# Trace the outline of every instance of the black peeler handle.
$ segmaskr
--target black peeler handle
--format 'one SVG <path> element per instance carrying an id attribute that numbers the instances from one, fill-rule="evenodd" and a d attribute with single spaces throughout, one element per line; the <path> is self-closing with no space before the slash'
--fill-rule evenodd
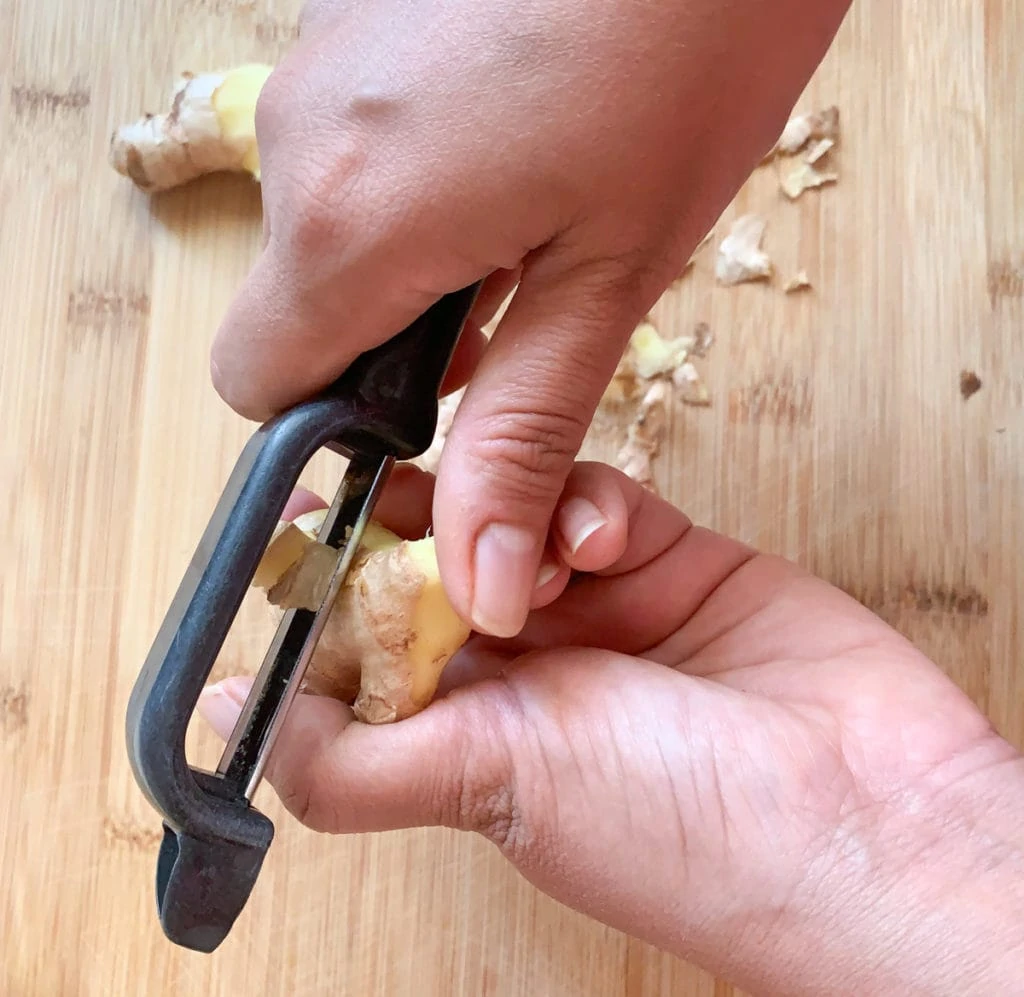
<path id="1" fill-rule="evenodd" d="M 436 428 L 439 391 L 465 320 L 479 289 L 479 284 L 442 298 L 426 313 L 391 340 L 361 355 L 321 396 L 325 399 L 340 398 L 357 407 L 359 416 L 338 442 L 343 450 L 365 455 L 383 452 L 400 460 L 407 460 L 420 455 L 430 447 Z"/>
<path id="2" fill-rule="evenodd" d="M 315 397 L 258 427 L 240 456 L 189 565 L 132 691 L 126 718 L 127 751 L 138 784 L 162 818 L 165 831 L 157 868 L 157 904 L 163 932 L 176 944 L 209 953 L 224 940 L 249 897 L 273 837 L 273 823 L 250 804 L 238 782 L 188 766 L 184 743 L 190 719 L 285 505 L 309 459 L 322 447 L 332 448 L 362 466 L 375 459 L 411 459 L 428 449 L 436 429 L 438 393 L 458 339 L 479 290 L 479 283 L 446 296 L 392 340 L 360 356 L 337 381 Z M 372 483 L 355 475 L 349 484 L 354 502 Z"/>

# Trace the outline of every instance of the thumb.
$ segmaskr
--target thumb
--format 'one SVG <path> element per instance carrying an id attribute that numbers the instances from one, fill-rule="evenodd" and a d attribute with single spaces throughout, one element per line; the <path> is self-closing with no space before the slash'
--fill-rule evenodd
<path id="1" fill-rule="evenodd" d="M 498 791 L 512 782 L 507 709 L 498 708 L 503 684 L 496 682 L 453 693 L 427 710 L 397 724 L 373 726 L 355 722 L 351 708 L 332 698 L 303 694 L 296 697 L 267 766 L 266 777 L 288 811 L 310 829 L 332 833 L 355 833 L 441 825 L 480 832 L 494 839 L 505 822 L 507 795 Z M 232 677 L 204 690 L 197 709 L 222 740 L 229 738 L 253 683 L 249 677 Z"/>
<path id="2" fill-rule="evenodd" d="M 514 637 L 525 623 L 548 538 L 552 516 L 594 414 L 638 319 L 642 316 L 635 287 L 626 288 L 619 266 L 602 262 L 564 274 L 543 273 L 528 266 L 519 287 L 473 375 L 449 432 L 438 470 L 432 514 L 439 567 L 454 608 L 479 631 L 497 637 Z"/>
<path id="3" fill-rule="evenodd" d="M 267 765 L 266 778 L 289 812 L 311 830 L 328 833 L 366 833 L 441 825 L 485 836 L 538 887 L 575 906 L 583 901 L 579 887 L 597 886 L 609 871 L 608 858 L 638 846 L 654 851 L 678 804 L 670 786 L 664 786 L 665 752 L 686 744 L 688 723 L 681 720 L 680 695 L 697 711 L 721 696 L 688 677 L 649 661 L 587 648 L 533 653 L 513 659 L 469 645 L 464 651 L 488 676 L 454 688 L 423 711 L 394 724 L 368 725 L 355 721 L 348 706 L 330 698 L 299 694 L 293 703 Z M 198 710 L 223 740 L 230 736 L 253 680 L 236 676 L 204 690 Z M 631 820 L 622 821 L 621 814 L 636 815 L 652 840 L 639 842 Z M 689 765 L 685 752 L 677 764 Z"/>
<path id="4" fill-rule="evenodd" d="M 713 754 L 709 765 L 709 731 L 749 730 L 755 715 L 734 692 L 648 661 L 594 649 L 580 648 L 533 653 L 495 666 L 498 675 L 455 688 L 421 712 L 394 724 L 371 726 L 354 721 L 347 707 L 333 700 L 305 695 L 296 696 L 268 765 L 267 778 L 288 810 L 310 829 L 331 833 L 364 833 L 441 825 L 483 835 L 529 882 L 558 901 L 623 930 L 664 937 L 666 922 L 678 927 L 690 913 L 706 914 L 721 892 L 721 883 L 692 873 L 709 860 L 720 861 L 725 802 Z M 199 708 L 222 737 L 230 735 L 251 681 L 233 677 L 205 692 Z M 668 856 L 668 860 L 637 864 L 636 855 Z"/>

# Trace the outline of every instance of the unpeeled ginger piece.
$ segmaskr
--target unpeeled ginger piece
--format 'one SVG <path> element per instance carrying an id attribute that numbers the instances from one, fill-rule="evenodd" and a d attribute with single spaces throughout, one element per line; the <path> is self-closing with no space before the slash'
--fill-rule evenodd
<path id="1" fill-rule="evenodd" d="M 159 114 L 146 114 L 134 122 L 118 127 L 111 137 L 108 157 L 113 168 L 147 192 L 164 191 L 187 183 L 203 175 L 220 172 L 246 172 L 256 180 L 260 180 L 260 163 L 255 128 L 255 110 L 259 96 L 273 67 L 264 63 L 241 64 L 227 70 L 183 74 L 171 92 L 168 110 Z"/>

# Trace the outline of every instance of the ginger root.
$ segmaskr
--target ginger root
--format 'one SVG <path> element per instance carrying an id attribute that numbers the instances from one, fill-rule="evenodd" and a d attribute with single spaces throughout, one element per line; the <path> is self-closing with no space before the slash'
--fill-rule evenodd
<path id="1" fill-rule="evenodd" d="M 306 676 L 307 690 L 350 703 L 359 721 L 378 725 L 402 720 L 424 709 L 432 700 L 445 665 L 469 637 L 470 629 L 453 610 L 441 585 L 432 537 L 412 541 L 404 540 L 372 521 L 364 532 L 359 549 L 332 608 Z M 252 585 L 266 591 L 268 603 L 283 610 L 294 608 L 315 609 L 321 602 L 339 552 L 315 540 L 327 510 L 319 510 L 278 525 L 257 570 Z"/>
<path id="2" fill-rule="evenodd" d="M 147 114 L 137 121 L 118 128 L 110 138 L 109 161 L 117 172 L 129 178 L 141 189 L 148 192 L 162 191 L 185 184 L 203 175 L 216 172 L 244 172 L 259 180 L 260 170 L 255 130 L 255 110 L 257 99 L 273 67 L 262 64 L 245 64 L 225 71 L 183 75 L 174 88 L 167 114 Z"/>

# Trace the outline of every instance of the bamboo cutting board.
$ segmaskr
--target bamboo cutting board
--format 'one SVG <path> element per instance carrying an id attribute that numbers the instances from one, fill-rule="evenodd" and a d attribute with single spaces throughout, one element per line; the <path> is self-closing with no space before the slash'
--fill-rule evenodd
<path id="1" fill-rule="evenodd" d="M 278 58 L 293 37 L 296 0 L 155 0 L 145 3 L 4 0 L 0 5 L 0 384 L 5 567 L 0 579 L 0 883 L 0 992 L 11 997 L 144 994 L 393 995 L 718 995 L 732 992 L 705 974 L 568 911 L 526 886 L 481 840 L 441 830 L 331 839 L 302 830 L 264 789 L 257 799 L 279 830 L 254 897 L 226 944 L 209 958 L 172 948 L 159 932 L 152 895 L 158 824 L 130 778 L 122 736 L 126 696 L 249 427 L 226 410 L 209 386 L 209 339 L 260 243 L 259 192 L 245 181 L 218 177 L 150 202 L 106 167 L 107 138 L 114 125 L 161 106 L 176 72 Z M 775 286 L 714 287 L 712 244 L 653 312 L 663 333 L 686 332 L 706 320 L 717 339 L 703 368 L 713 396 L 709 409 L 677 409 L 657 475 L 660 488 L 699 521 L 799 561 L 849 591 L 915 640 L 961 683 L 1011 740 L 1024 747 L 1024 188 L 1014 168 L 1024 160 L 1019 53 L 1024 5 L 1016 0 L 934 0 L 926 5 L 859 0 L 803 104 L 837 103 L 844 121 L 838 185 L 786 203 L 772 168 L 759 171 L 728 212 L 759 210 L 769 219 L 765 244 L 784 278 L 805 267 L 815 287 L 788 296 Z M 222 670 L 253 667 L 270 633 L 250 606 L 232 636 Z M 198 764 L 215 762 L 218 746 L 198 723 L 189 748 Z M 311 469 L 310 484 L 329 489 L 339 469 L 324 457 Z M 613 457 L 616 432 L 599 427 L 587 453 Z M 976 372 L 981 390 L 962 398 L 960 370 Z"/>

